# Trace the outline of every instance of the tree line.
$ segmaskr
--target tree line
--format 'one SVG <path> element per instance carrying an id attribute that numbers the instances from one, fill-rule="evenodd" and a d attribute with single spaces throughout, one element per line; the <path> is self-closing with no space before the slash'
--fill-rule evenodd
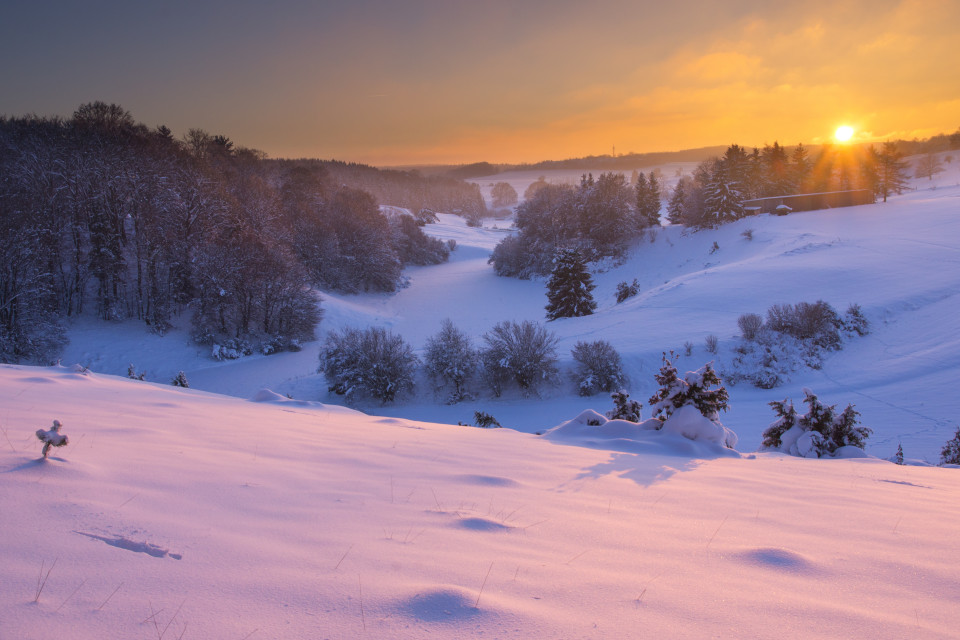
<path id="1" fill-rule="evenodd" d="M 119 105 L 96 102 L 80 106 L 71 118 L 0 117 L 0 362 L 41 361 L 53 358 L 65 342 L 60 318 L 88 313 L 108 321 L 135 317 L 163 334 L 176 316 L 190 310 L 194 336 L 199 342 L 226 344 L 235 350 L 295 348 L 299 341 L 311 338 L 320 315 L 314 286 L 347 292 L 396 290 L 404 264 L 428 264 L 446 260 L 451 247 L 423 234 L 416 218 L 382 215 L 375 196 L 355 186 L 373 184 L 376 169 L 306 161 L 271 161 L 261 152 L 234 144 L 229 138 L 193 128 L 180 140 L 166 127 L 147 128 Z M 445 209 L 458 193 L 469 202 L 475 189 L 390 173 L 380 180 L 379 190 L 417 207 Z"/>

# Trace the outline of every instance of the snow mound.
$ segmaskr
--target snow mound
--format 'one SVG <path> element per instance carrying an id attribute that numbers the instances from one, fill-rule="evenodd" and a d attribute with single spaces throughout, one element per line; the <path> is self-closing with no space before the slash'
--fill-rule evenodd
<path id="1" fill-rule="evenodd" d="M 624 420 L 611 420 L 594 410 L 585 410 L 576 417 L 545 432 L 542 437 L 555 441 L 589 447 L 627 452 L 650 453 L 699 458 L 741 457 L 732 447 L 736 442 L 736 436 L 731 430 L 705 418 L 693 406 L 684 406 L 676 411 L 665 423 L 652 419 L 637 423 Z M 687 409 L 692 409 L 702 421 L 690 415 Z"/>
<path id="2" fill-rule="evenodd" d="M 399 608 L 403 612 L 423 622 L 443 622 L 458 623 L 466 619 L 481 615 L 482 611 L 474 605 L 477 598 L 461 587 L 447 586 L 429 589 L 415 595 L 402 602 Z"/>
<path id="3" fill-rule="evenodd" d="M 738 439 L 734 432 L 720 423 L 709 419 L 702 415 L 696 407 L 688 404 L 674 410 L 663 424 L 662 431 L 669 433 L 676 433 L 694 441 L 714 443 L 731 449 L 736 446 Z"/>

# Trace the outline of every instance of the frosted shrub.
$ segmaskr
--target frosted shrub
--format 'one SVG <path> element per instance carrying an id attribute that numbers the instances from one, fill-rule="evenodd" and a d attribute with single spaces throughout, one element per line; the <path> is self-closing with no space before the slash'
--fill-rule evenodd
<path id="1" fill-rule="evenodd" d="M 577 383 L 579 395 L 588 396 L 600 392 L 610 392 L 623 386 L 626 380 L 622 370 L 622 361 L 619 354 L 609 342 L 602 340 L 591 342 L 578 341 L 574 347 L 571 354 L 576 363 L 574 378 Z"/>
<path id="2" fill-rule="evenodd" d="M 520 323 L 506 321 L 497 324 L 483 336 L 485 345 L 480 351 L 484 378 L 497 398 L 501 395 L 506 384 L 512 381 L 525 393 L 536 392 L 540 384 L 546 382 L 551 383 L 555 381 L 557 374 L 556 336 L 537 323 L 526 321 Z"/>
<path id="3" fill-rule="evenodd" d="M 439 332 L 427 340 L 424 358 L 424 366 L 429 377 L 438 392 L 449 387 L 448 402 L 452 404 L 468 398 L 467 385 L 477 369 L 479 357 L 468 336 L 454 326 L 451 320 L 445 319 Z"/>
<path id="4" fill-rule="evenodd" d="M 864 448 L 866 439 L 872 434 L 872 430 L 859 424 L 859 412 L 855 411 L 853 405 L 848 405 L 843 411 L 838 413 L 835 405 L 824 406 L 812 391 L 804 388 L 804 402 L 809 407 L 803 417 L 797 413 L 790 399 L 768 403 L 778 417 L 763 433 L 762 449 L 775 450 L 801 457 L 815 457 L 834 456 L 843 447 Z"/>
<path id="5" fill-rule="evenodd" d="M 818 347 L 831 350 L 839 350 L 841 345 L 838 329 L 841 325 L 840 318 L 834 309 L 823 300 L 815 303 L 781 304 L 772 305 L 768 310 L 767 325 L 771 330 L 789 335 L 803 341 L 810 341 Z"/>
<path id="6" fill-rule="evenodd" d="M 943 465 L 949 464 L 954 465 L 960 465 L 960 428 L 958 428 L 953 438 L 945 444 L 941 452 L 940 464 Z"/>
<path id="7" fill-rule="evenodd" d="M 751 313 L 747 313 L 741 315 L 738 319 L 738 325 L 745 340 L 754 340 L 758 332 L 761 328 L 763 324 L 763 319 L 759 314 Z"/>
<path id="8" fill-rule="evenodd" d="M 413 379 L 418 361 L 411 348 L 402 338 L 382 328 L 372 327 L 364 330 L 352 328 L 331 332 L 320 354 L 320 370 L 325 376 L 330 390 L 351 400 L 366 396 L 385 402 L 392 401 L 399 395 L 412 390 L 414 383 Z"/>

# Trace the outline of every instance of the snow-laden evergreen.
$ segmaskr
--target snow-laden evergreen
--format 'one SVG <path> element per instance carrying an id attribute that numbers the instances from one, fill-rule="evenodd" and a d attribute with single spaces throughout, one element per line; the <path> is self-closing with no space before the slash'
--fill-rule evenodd
<path id="1" fill-rule="evenodd" d="M 547 293 L 548 303 L 546 307 L 548 320 L 589 315 L 596 309 L 597 305 L 591 294 L 595 287 L 585 261 L 581 253 L 575 249 L 561 249 L 554 258 L 554 266 L 547 284 Z"/>

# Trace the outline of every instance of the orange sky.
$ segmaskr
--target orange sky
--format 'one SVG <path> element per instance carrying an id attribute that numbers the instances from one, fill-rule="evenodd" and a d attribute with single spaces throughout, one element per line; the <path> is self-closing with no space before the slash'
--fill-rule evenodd
<path id="1" fill-rule="evenodd" d="M 263 3 L 243 0 L 189 3 L 177 0 L 148 7 L 116 0 L 82 3 L 13 0 L 0 23 L 0 54 L 13 63 L 0 68 L 0 113 L 69 116 L 79 104 L 97 99 L 121 104 L 147 125 L 166 124 L 179 136 L 191 126 L 226 135 L 239 144 L 264 150 L 272 157 L 321 157 L 380 164 L 538 161 L 593 154 L 656 151 L 725 144 L 814 143 L 827 140 L 840 123 L 855 127 L 859 141 L 954 132 L 960 125 L 960 3 L 955 0 L 844 0 L 777 3 L 754 1 L 647 3 L 638 0 L 552 1 L 371 0 Z"/>

